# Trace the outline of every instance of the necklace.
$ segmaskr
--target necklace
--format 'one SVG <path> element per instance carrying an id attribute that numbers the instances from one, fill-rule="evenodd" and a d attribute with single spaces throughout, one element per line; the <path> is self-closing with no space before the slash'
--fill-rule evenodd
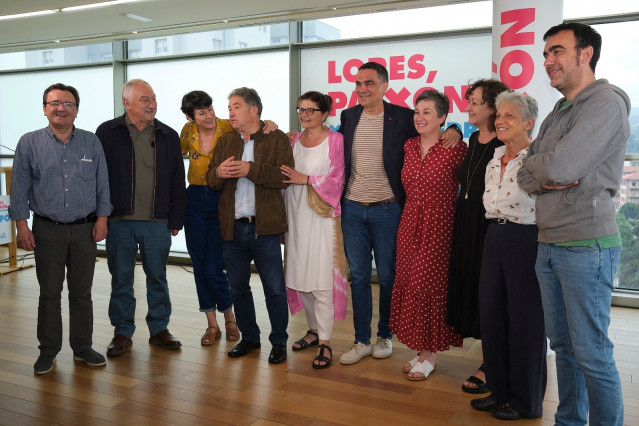
<path id="1" fill-rule="evenodd" d="M 473 146 L 469 163 L 469 171 L 466 178 L 466 188 L 465 199 L 468 199 L 468 194 L 470 189 L 470 185 L 477 169 L 485 153 L 488 149 L 487 147 L 493 141 L 490 141 L 483 146 L 482 152 L 475 166 L 472 170 L 472 173 L 470 170 L 471 167 L 475 149 L 476 146 L 480 144 L 479 139 L 479 135 L 477 138 L 477 143 Z"/>

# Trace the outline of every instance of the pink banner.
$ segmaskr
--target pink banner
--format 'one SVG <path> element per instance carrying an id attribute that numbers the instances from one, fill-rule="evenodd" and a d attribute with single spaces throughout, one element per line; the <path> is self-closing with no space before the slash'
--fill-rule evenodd
<path id="1" fill-rule="evenodd" d="M 493 0 L 493 6 L 492 73 L 493 77 L 502 81 L 512 89 L 529 94 L 535 98 L 539 105 L 539 114 L 533 137 L 536 135 L 540 123 L 552 109 L 560 94 L 549 85 L 549 80 L 543 65 L 544 34 L 549 28 L 562 22 L 563 12 L 563 0 Z"/>

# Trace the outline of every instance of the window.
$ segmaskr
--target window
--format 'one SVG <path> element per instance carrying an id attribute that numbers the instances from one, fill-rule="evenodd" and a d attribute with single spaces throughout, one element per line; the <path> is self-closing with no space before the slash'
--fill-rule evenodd
<path id="1" fill-rule="evenodd" d="M 6 53 L 0 54 L 0 70 L 6 70 L 70 65 L 91 63 L 100 61 L 107 54 L 109 58 L 112 54 L 112 43 L 101 43 L 97 44 L 51 49 L 36 50 L 12 53 Z"/>
<path id="2" fill-rule="evenodd" d="M 288 22 L 279 24 L 262 25 L 247 27 L 175 35 L 164 38 L 167 42 L 159 49 L 157 43 L 160 39 L 146 39 L 132 40 L 128 42 L 129 59 L 133 50 L 140 50 L 139 58 L 147 58 L 166 54 L 179 55 L 216 51 L 221 51 L 227 49 L 239 49 L 286 44 L 288 43 Z M 274 33 L 283 35 L 273 37 Z M 171 49 L 169 53 L 169 44 Z"/>
<path id="3" fill-rule="evenodd" d="M 166 37 L 161 39 L 156 39 L 155 42 L 155 51 L 156 55 L 162 55 L 168 53 L 168 46 Z"/>
<path id="4" fill-rule="evenodd" d="M 113 78 L 111 65 L 80 68 L 71 70 L 45 70 L 21 73 L 0 74 L 0 81 L 0 111 L 0 144 L 4 145 L 13 150 L 23 134 L 47 126 L 47 118 L 35 113 L 39 108 L 42 112 L 42 96 L 45 89 L 53 83 L 59 82 L 71 85 L 77 89 L 81 99 L 80 112 L 74 123 L 78 128 L 94 132 L 99 124 L 113 117 L 114 103 L 113 94 Z M 20 99 L 20 104 L 25 108 L 16 108 L 12 106 L 16 99 Z M 11 151 L 0 148 L 0 154 L 12 154 Z"/>
<path id="5" fill-rule="evenodd" d="M 488 27 L 492 26 L 492 0 L 452 5 L 373 13 L 324 19 L 317 21 L 309 21 L 303 22 L 303 38 L 305 42 L 366 37 L 377 37 L 387 35 L 395 35 L 428 32 L 446 31 L 458 29 Z"/>
<path id="6" fill-rule="evenodd" d="M 279 51 L 177 60 L 128 64 L 127 69 L 127 78 L 142 78 L 149 82 L 156 93 L 159 105 L 157 118 L 173 128 L 179 133 L 185 123 L 184 115 L 179 110 L 182 97 L 188 92 L 194 90 L 203 90 L 212 96 L 216 115 L 221 118 L 228 118 L 228 105 L 227 96 L 235 88 L 246 86 L 254 88 L 260 96 L 264 107 L 262 118 L 272 120 L 277 123 L 280 129 L 289 129 L 289 57 L 287 51 Z M 187 252 L 183 232 L 181 232 L 173 240 L 171 251 Z M 278 70 L 270 74 L 268 78 L 264 78 L 264 70 Z M 166 75 L 175 77 L 167 84 Z"/>
<path id="7" fill-rule="evenodd" d="M 43 52 L 42 53 L 42 61 L 44 65 L 48 65 L 53 63 L 54 62 L 53 55 L 53 51 L 45 51 Z"/>

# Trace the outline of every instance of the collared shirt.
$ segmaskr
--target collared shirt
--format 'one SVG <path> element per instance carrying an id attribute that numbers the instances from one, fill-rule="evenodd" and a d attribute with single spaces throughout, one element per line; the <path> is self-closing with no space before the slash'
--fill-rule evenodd
<path id="1" fill-rule="evenodd" d="M 188 183 L 194 185 L 207 185 L 206 180 L 206 174 L 208 171 L 209 164 L 212 159 L 214 149 L 221 135 L 233 130 L 230 124 L 229 120 L 216 118 L 216 128 L 212 145 L 208 154 L 201 151 L 199 133 L 196 123 L 192 122 L 187 122 L 182 129 L 180 137 L 182 153 L 184 154 L 189 153 Z"/>
<path id="2" fill-rule="evenodd" d="M 144 129 L 139 130 L 126 114 L 125 119 L 126 126 L 129 132 L 133 146 L 134 159 L 135 165 L 135 177 L 133 214 L 114 217 L 109 220 L 138 220 L 149 221 L 153 220 L 153 212 L 155 189 L 155 140 L 154 142 L 155 120 L 151 121 Z"/>
<path id="3" fill-rule="evenodd" d="M 383 153 L 383 142 L 384 112 L 377 115 L 367 115 L 363 110 L 354 135 L 351 162 L 351 174 L 345 195 L 347 199 L 359 202 L 376 202 L 390 198 L 394 195 L 384 168 Z"/>
<path id="4" fill-rule="evenodd" d="M 244 217 L 248 217 L 255 216 L 255 184 L 250 180 L 244 177 L 238 179 L 235 195 L 235 218 L 238 219 Z M 254 139 L 251 139 L 245 143 L 242 157 L 242 161 L 246 161 L 250 162 L 254 161 Z"/>
<path id="5" fill-rule="evenodd" d="M 49 126 L 22 136 L 16 149 L 13 166 L 11 189 L 11 205 L 9 209 L 12 220 L 29 219 L 29 210 L 58 222 L 71 222 L 85 217 L 94 212 L 100 217 L 109 215 L 112 210 L 110 198 L 107 167 L 102 147 L 99 140 L 93 133 L 75 128 L 66 145 L 56 137 Z"/>
<path id="6" fill-rule="evenodd" d="M 535 224 L 535 201 L 536 197 L 520 189 L 517 182 L 517 173 L 521 166 L 523 158 L 527 155 L 527 149 L 522 149 L 515 158 L 511 159 L 507 166 L 502 177 L 501 174 L 501 159 L 505 153 L 506 147 L 502 146 L 495 149 L 493 158 L 486 167 L 485 184 L 485 191 L 483 197 L 483 202 L 486 212 L 485 216 L 487 219 L 502 218 L 515 223 L 528 225 Z"/>

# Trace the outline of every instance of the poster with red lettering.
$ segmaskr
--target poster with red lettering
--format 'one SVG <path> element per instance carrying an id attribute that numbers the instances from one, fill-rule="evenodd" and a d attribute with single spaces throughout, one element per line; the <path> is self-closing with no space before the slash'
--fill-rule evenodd
<path id="1" fill-rule="evenodd" d="M 357 104 L 357 97 L 355 91 L 355 82 L 358 69 L 365 62 L 372 61 L 380 63 L 389 70 L 389 86 L 384 99 L 391 103 L 413 108 L 415 98 L 424 90 L 435 89 L 446 94 L 451 104 L 446 126 L 456 122 L 463 131 L 466 140 L 475 129 L 467 121 L 465 93 L 469 83 L 477 79 L 491 77 L 491 35 L 468 35 L 430 38 L 415 40 L 332 47 L 306 48 L 301 51 L 301 93 L 312 90 L 328 93 L 333 99 L 334 107 L 326 123 L 334 129 L 339 128 L 339 118 L 342 110 Z"/>
<path id="2" fill-rule="evenodd" d="M 533 132 L 533 137 L 536 135 L 540 124 L 560 97 L 560 93 L 549 85 L 549 79 L 545 71 L 543 54 L 545 43 L 542 36 L 549 28 L 562 22 L 563 10 L 563 0 L 493 0 L 493 45 L 492 52 L 493 56 L 492 65 L 493 76 L 507 84 L 511 89 L 528 94 L 537 100 L 539 107 L 538 120 Z"/>

